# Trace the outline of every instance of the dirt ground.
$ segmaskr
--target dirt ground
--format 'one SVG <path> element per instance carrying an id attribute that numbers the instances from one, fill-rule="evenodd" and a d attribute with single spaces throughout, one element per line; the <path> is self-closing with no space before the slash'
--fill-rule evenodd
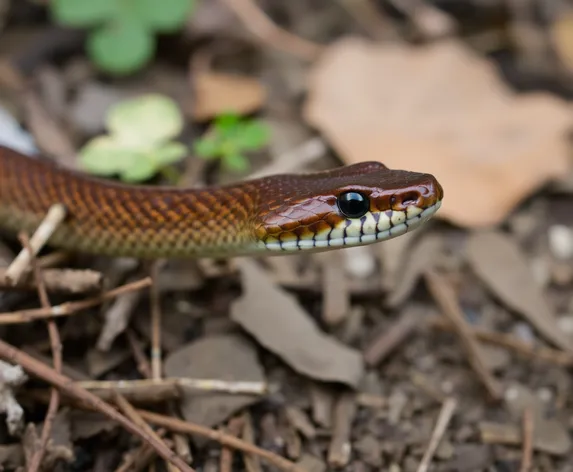
<path id="1" fill-rule="evenodd" d="M 0 0 L 0 142 L 30 155 L 36 152 L 77 168 L 79 152 L 91 138 L 106 133 L 108 110 L 121 101 L 151 93 L 169 97 L 178 105 L 184 123 L 177 139 L 191 150 L 174 167 L 179 187 L 217 185 L 275 173 L 322 170 L 372 159 L 393 168 L 433 173 L 444 188 L 444 204 L 436 216 L 418 230 L 379 244 L 314 254 L 251 258 L 146 261 L 63 252 L 47 244 L 33 260 L 17 261 L 28 240 L 1 233 L 0 257 L 0 471 L 229 471 L 573 472 L 573 172 L 570 134 L 573 129 L 573 2 L 562 0 L 289 0 L 198 0 L 180 29 L 156 35 L 154 55 L 138 69 L 122 75 L 103 70 L 88 50 L 88 28 L 72 28 L 53 19 L 48 0 Z M 271 131 L 268 143 L 247 153 L 248 166 L 235 169 L 194 153 L 193 143 L 212 131 L 215 118 L 230 111 L 264 124 Z M 147 184 L 173 183 L 173 174 L 166 171 L 146 180 Z M 19 263 L 21 276 L 15 284 L 10 277 Z"/>

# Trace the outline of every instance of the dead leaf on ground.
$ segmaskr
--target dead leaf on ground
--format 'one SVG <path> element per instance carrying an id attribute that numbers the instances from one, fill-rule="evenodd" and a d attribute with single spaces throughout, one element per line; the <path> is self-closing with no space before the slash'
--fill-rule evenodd
<path id="1" fill-rule="evenodd" d="M 259 81 L 254 78 L 215 72 L 202 72 L 196 74 L 193 79 L 193 84 L 195 95 L 192 112 L 194 118 L 198 120 L 209 120 L 223 113 L 249 114 L 261 107 L 266 98 L 266 91 Z"/>
<path id="2" fill-rule="evenodd" d="M 242 335 L 232 334 L 205 336 L 175 351 L 165 359 L 165 373 L 167 377 L 171 377 L 233 381 L 258 382 L 264 382 L 264 373 L 258 361 L 255 346 Z M 214 426 L 226 420 L 230 415 L 239 410 L 250 405 L 258 400 L 257 396 L 208 392 L 202 396 L 194 389 L 189 389 L 183 386 L 180 405 L 183 416 L 186 420 L 208 426 Z"/>
<path id="3" fill-rule="evenodd" d="M 501 233 L 492 231 L 485 231 L 472 234 L 468 239 L 466 251 L 469 264 L 487 287 L 509 307 L 522 315 L 544 336 L 555 345 L 568 352 L 573 352 L 573 339 L 562 332 L 558 325 L 556 317 L 544 296 L 532 273 L 525 256 L 515 242 L 509 237 Z"/>
<path id="4" fill-rule="evenodd" d="M 343 383 L 355 388 L 362 378 L 364 369 L 361 354 L 320 331 L 309 315 L 300 305 L 292 295 L 273 284 L 268 274 L 253 261 L 245 259 L 239 263 L 242 279 L 243 295 L 231 305 L 231 317 L 267 349 L 278 355 L 297 372 L 317 380 Z"/>
<path id="5" fill-rule="evenodd" d="M 475 54 L 455 40 L 439 42 L 426 47 L 399 45 L 376 44 L 360 39 L 348 38 L 335 43 L 323 54 L 310 75 L 308 99 L 304 111 L 306 120 L 320 130 L 348 163 L 371 160 L 380 161 L 391 167 L 433 173 L 443 185 L 446 198 L 438 215 L 456 224 L 471 227 L 487 226 L 499 223 L 526 197 L 549 180 L 564 175 L 568 169 L 568 133 L 573 122 L 573 114 L 566 102 L 547 93 L 532 93 L 517 96 L 502 81 L 491 63 Z"/>
<path id="6" fill-rule="evenodd" d="M 119 429 L 118 425 L 103 414 L 98 412 L 78 410 L 70 410 L 71 438 L 73 442 L 80 440 L 89 439 L 94 437 L 103 433 L 112 435 L 114 430 Z"/>

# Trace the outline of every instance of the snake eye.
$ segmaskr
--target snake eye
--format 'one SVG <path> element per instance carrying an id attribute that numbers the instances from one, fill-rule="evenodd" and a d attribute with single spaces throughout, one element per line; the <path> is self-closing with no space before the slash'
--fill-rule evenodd
<path id="1" fill-rule="evenodd" d="M 360 218 L 370 210 L 370 203 L 367 197 L 360 193 L 351 191 L 339 195 L 337 202 L 340 210 L 343 214 L 349 218 Z"/>

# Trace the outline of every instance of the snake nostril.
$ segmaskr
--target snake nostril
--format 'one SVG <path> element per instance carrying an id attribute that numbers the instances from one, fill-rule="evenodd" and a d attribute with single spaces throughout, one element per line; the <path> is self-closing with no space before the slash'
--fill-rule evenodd
<path id="1" fill-rule="evenodd" d="M 416 205 L 419 201 L 421 196 L 419 192 L 413 191 L 408 191 L 410 192 L 405 193 L 400 196 L 400 202 L 402 206 L 407 207 L 407 206 Z"/>

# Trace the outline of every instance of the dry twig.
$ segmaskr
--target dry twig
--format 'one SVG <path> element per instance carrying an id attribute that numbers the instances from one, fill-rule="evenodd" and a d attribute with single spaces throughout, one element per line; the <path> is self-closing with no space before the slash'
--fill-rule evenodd
<path id="1" fill-rule="evenodd" d="M 40 440 L 39 448 L 35 451 L 28 465 L 28 472 L 35 472 L 40 469 L 47 447 L 53 424 L 59 408 L 60 399 L 59 392 L 56 388 L 52 388 L 48 407 Z M 31 242 L 26 233 L 20 234 L 20 240 L 24 249 L 30 256 L 30 260 L 33 270 L 38 293 L 42 307 L 46 309 L 50 309 L 51 305 L 48 297 L 46 288 L 38 262 L 33 254 L 33 250 L 31 246 Z M 62 346 L 56 322 L 52 319 L 48 319 L 47 323 L 52 353 L 54 368 L 56 372 L 61 374 L 62 370 Z"/>
<path id="2" fill-rule="evenodd" d="M 0 325 L 27 323 L 40 319 L 73 315 L 78 312 L 98 305 L 105 301 L 112 299 L 120 295 L 147 287 L 151 284 L 151 279 L 148 277 L 141 280 L 133 282 L 117 288 L 108 291 L 96 297 L 90 298 L 80 301 L 66 303 L 48 308 L 41 308 L 17 311 L 13 312 L 0 313 Z"/>
<path id="3" fill-rule="evenodd" d="M 60 269 L 42 269 L 42 278 L 47 291 L 50 292 L 59 292 L 73 294 L 98 291 L 102 288 L 104 277 L 101 272 L 90 270 Z M 7 290 L 37 290 L 37 284 L 34 279 L 28 276 L 27 271 L 23 275 L 15 284 L 6 277 L 6 269 L 0 268 L 0 289 Z"/>
<path id="4" fill-rule="evenodd" d="M 333 432 L 328 451 L 328 462 L 331 467 L 338 468 L 346 466 L 350 458 L 351 452 L 351 446 L 350 439 L 352 423 L 354 420 L 357 409 L 356 398 L 355 393 L 345 392 L 338 397 L 334 410 L 334 417 Z"/>
<path id="5" fill-rule="evenodd" d="M 151 367 L 145 355 L 141 341 L 137 337 L 132 329 L 128 328 L 125 332 L 127 340 L 132 352 L 133 356 L 136 361 L 138 370 L 142 376 L 147 378 L 151 378 Z"/>
<path id="6" fill-rule="evenodd" d="M 136 450 L 132 451 L 125 456 L 123 463 L 116 468 L 114 472 L 138 472 L 145 469 L 155 457 L 155 451 L 146 443 L 142 443 Z M 163 439 L 166 434 L 166 429 L 159 429 L 156 433 L 159 438 Z M 167 446 L 171 447 L 167 439 L 166 442 Z"/>
<path id="7" fill-rule="evenodd" d="M 481 341 L 507 348 L 512 350 L 517 353 L 527 357 L 553 363 L 562 366 L 569 367 L 573 366 L 573 356 L 569 353 L 546 347 L 535 347 L 510 335 L 486 330 L 475 327 L 469 327 L 475 337 Z M 447 331 L 455 331 L 455 327 L 444 317 L 436 317 L 429 320 L 430 326 Z"/>
<path id="8" fill-rule="evenodd" d="M 384 331 L 381 335 L 377 337 L 365 348 L 363 356 L 366 363 L 370 366 L 374 366 L 378 364 L 384 359 L 412 333 L 416 328 L 419 320 L 410 313 L 406 312 L 388 329 Z"/>
<path id="9" fill-rule="evenodd" d="M 268 393 L 269 390 L 266 382 L 229 381 L 213 379 L 198 379 L 174 377 L 173 378 L 122 380 L 112 381 L 81 381 L 76 383 L 80 388 L 88 390 L 116 390 L 126 395 L 130 392 L 161 387 L 165 388 L 170 387 L 193 389 L 198 391 L 247 395 L 263 395 Z"/>
<path id="10" fill-rule="evenodd" d="M 306 472 L 290 461 L 278 455 L 249 443 L 238 438 L 220 431 L 216 431 L 200 425 L 174 418 L 143 410 L 138 410 L 143 419 L 151 423 L 165 428 L 172 431 L 176 431 L 185 434 L 198 435 L 218 442 L 225 446 L 231 447 L 242 451 L 249 454 L 255 455 L 265 460 L 286 472 Z"/>
<path id="11" fill-rule="evenodd" d="M 532 466 L 533 446 L 534 424 L 534 414 L 531 408 L 525 408 L 523 412 L 523 434 L 522 457 L 520 472 L 529 472 Z"/>
<path id="12" fill-rule="evenodd" d="M 468 360 L 471 365 L 493 400 L 500 401 L 502 394 L 500 386 L 487 368 L 480 351 L 479 346 L 472 332 L 465 321 L 453 290 L 445 280 L 433 270 L 429 270 L 424 273 L 428 288 L 434 299 L 444 313 L 455 327 L 456 332 L 460 337 L 462 341 L 462 346 L 466 349 L 468 356 Z"/>
<path id="13" fill-rule="evenodd" d="M 220 472 L 232 472 L 233 450 L 227 446 L 223 446 L 221 453 L 220 460 Z M 239 436 L 241 433 L 245 422 L 243 417 L 236 417 L 229 420 L 228 425 L 228 434 L 235 436 Z"/>
<path id="14" fill-rule="evenodd" d="M 299 37 L 277 26 L 258 6 L 254 0 L 224 0 L 226 4 L 243 22 L 250 32 L 276 49 L 285 51 L 306 61 L 314 61 L 322 51 L 323 47 L 311 41 Z"/>
<path id="15" fill-rule="evenodd" d="M 10 363 L 19 365 L 27 372 L 41 379 L 58 388 L 74 399 L 105 415 L 111 419 L 117 422 L 129 432 L 137 436 L 142 440 L 148 442 L 156 451 L 159 455 L 183 470 L 191 471 L 187 465 L 168 448 L 167 448 L 163 442 L 158 443 L 154 437 L 148 434 L 131 421 L 108 404 L 104 402 L 96 396 L 74 384 L 68 377 L 59 374 L 47 366 L 2 340 L 0 340 L 0 358 Z"/>
<path id="16" fill-rule="evenodd" d="M 430 441 L 419 466 L 416 472 L 426 472 L 429 468 L 433 456 L 443 436 L 456 408 L 456 401 L 449 397 L 443 404 Z"/>
<path id="17" fill-rule="evenodd" d="M 161 338 L 161 319 L 162 317 L 160 303 L 160 297 L 158 285 L 159 266 L 159 262 L 157 261 L 151 265 L 151 275 L 152 283 L 150 287 L 151 321 L 151 331 L 152 335 L 151 344 L 151 370 L 153 379 L 160 379 L 162 375 L 162 361 Z"/>
<path id="18" fill-rule="evenodd" d="M 121 411 L 146 433 L 156 441 L 164 444 L 165 448 L 170 449 L 162 439 L 143 419 L 134 407 L 120 394 L 116 391 L 114 391 L 114 401 Z M 194 469 L 185 463 L 180 457 L 173 455 L 177 460 L 178 464 L 176 464 L 180 469 L 181 471 L 194 472 Z"/>
<path id="19" fill-rule="evenodd" d="M 11 284 L 16 285 L 30 265 L 31 258 L 35 257 L 64 219 L 66 214 L 66 210 L 64 206 L 60 204 L 55 204 L 48 211 L 44 219 L 40 224 L 30 240 L 30 250 L 23 249 L 14 260 L 6 272 L 5 279 Z"/>

